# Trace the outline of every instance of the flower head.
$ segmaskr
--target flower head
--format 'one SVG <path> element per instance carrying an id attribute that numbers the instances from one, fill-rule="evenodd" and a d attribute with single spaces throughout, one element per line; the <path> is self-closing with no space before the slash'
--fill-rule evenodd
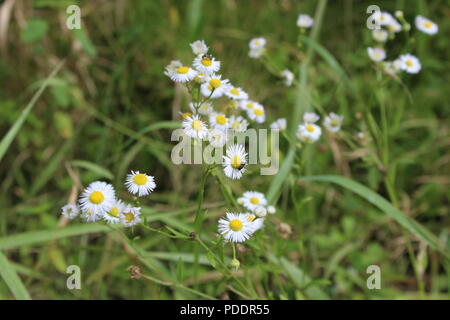
<path id="1" fill-rule="evenodd" d="M 215 60 L 215 58 L 210 55 L 198 55 L 194 60 L 193 65 L 197 71 L 198 71 L 205 74 L 211 74 L 216 72 L 219 71 L 220 67 L 220 61 Z"/>
<path id="2" fill-rule="evenodd" d="M 241 179 L 242 175 L 246 170 L 245 166 L 247 163 L 247 153 L 246 153 L 243 145 L 235 144 L 227 148 L 226 155 L 227 156 L 223 156 L 223 162 L 224 172 L 226 176 L 232 179 Z"/>
<path id="3" fill-rule="evenodd" d="M 138 171 L 131 171 L 131 173 L 127 175 L 125 185 L 130 193 L 136 195 L 140 197 L 148 195 L 157 187 L 154 181 L 154 177 Z"/>
<path id="4" fill-rule="evenodd" d="M 419 15 L 415 17 L 415 24 L 417 29 L 427 34 L 432 35 L 436 34 L 438 31 L 438 25 L 429 19 L 423 16 Z"/>
<path id="5" fill-rule="evenodd" d="M 229 127 L 229 119 L 222 113 L 220 113 L 212 112 L 209 119 L 211 126 L 212 127 L 221 130 L 227 130 Z"/>
<path id="6" fill-rule="evenodd" d="M 201 85 L 201 92 L 203 96 L 211 98 L 218 98 L 220 97 L 228 90 L 230 86 L 229 81 L 228 79 L 223 79 L 222 80 L 221 75 L 212 74 L 207 77 L 205 82 Z"/>
<path id="7" fill-rule="evenodd" d="M 263 106 L 261 104 L 257 103 L 258 104 L 255 104 L 253 108 L 249 110 L 247 110 L 247 114 L 250 119 L 257 122 L 257 123 L 261 123 L 265 122 L 265 110 Z"/>
<path id="8" fill-rule="evenodd" d="M 294 75 L 290 70 L 286 69 L 281 72 L 281 75 L 283 79 L 284 84 L 289 87 L 291 86 L 294 80 Z"/>
<path id="9" fill-rule="evenodd" d="M 404 54 L 399 57 L 400 64 L 400 68 L 408 73 L 410 73 L 414 74 L 420 72 L 421 68 L 421 64 L 418 58 L 413 55 L 409 54 Z"/>
<path id="10" fill-rule="evenodd" d="M 341 128 L 341 127 L 344 117 L 331 112 L 328 116 L 326 116 L 323 124 L 327 130 L 334 133 L 339 131 Z"/>
<path id="11" fill-rule="evenodd" d="M 228 213 L 227 211 L 225 218 L 221 218 L 218 223 L 219 224 L 218 228 L 219 232 L 224 238 L 227 241 L 240 243 L 245 241 L 249 239 L 254 231 L 251 226 L 251 222 L 247 219 L 247 215 L 240 213 Z"/>
<path id="12" fill-rule="evenodd" d="M 241 116 L 237 116 L 233 115 L 229 118 L 229 128 L 237 132 L 245 132 L 247 129 L 248 125 L 248 121 Z"/>
<path id="13" fill-rule="evenodd" d="M 196 107 L 193 103 L 188 104 L 190 109 L 194 114 L 197 113 L 201 115 L 208 115 L 213 111 L 213 107 L 211 103 L 207 102 L 204 102 L 200 104 L 196 110 L 195 106 Z"/>
<path id="14" fill-rule="evenodd" d="M 106 212 L 110 210 L 115 200 L 115 191 L 112 185 L 99 181 L 97 181 L 92 183 L 85 189 L 81 195 L 79 200 L 81 209 L 83 213 L 87 212 L 87 214 L 96 215 L 101 215 Z"/>
<path id="15" fill-rule="evenodd" d="M 226 144 L 227 140 L 227 136 L 226 131 L 213 128 L 214 129 L 210 129 L 208 133 L 208 140 L 211 145 L 215 148 L 221 148 Z"/>
<path id="16" fill-rule="evenodd" d="M 322 132 L 320 127 L 314 124 L 308 123 L 304 123 L 306 124 L 300 124 L 298 128 L 297 135 L 300 140 L 304 142 L 311 143 L 313 143 L 317 141 L 320 137 Z"/>
<path id="17" fill-rule="evenodd" d="M 79 215 L 80 211 L 80 210 L 76 203 L 70 203 L 62 207 L 61 212 L 62 210 L 61 214 L 68 219 L 73 219 Z"/>
<path id="18" fill-rule="evenodd" d="M 239 197 L 239 202 L 247 209 L 251 211 L 254 211 L 257 207 L 264 206 L 268 203 L 263 193 L 258 192 L 254 191 L 246 191 L 240 199 Z"/>
<path id="19" fill-rule="evenodd" d="M 389 34 L 389 32 L 383 29 L 374 29 L 372 32 L 372 36 L 375 41 L 380 42 L 386 42 L 388 38 Z"/>
<path id="20" fill-rule="evenodd" d="M 110 210 L 103 214 L 103 219 L 107 221 L 109 223 L 114 224 L 120 222 L 120 217 L 126 205 L 120 200 L 116 200 Z"/>
<path id="21" fill-rule="evenodd" d="M 272 129 L 285 130 L 287 126 L 287 123 L 285 118 L 279 118 L 270 125 L 271 130 Z"/>
<path id="22" fill-rule="evenodd" d="M 199 55 L 204 55 L 208 52 L 208 48 L 204 41 L 202 40 L 198 40 L 190 44 L 191 47 L 194 54 L 198 56 Z"/>
<path id="23" fill-rule="evenodd" d="M 197 75 L 197 71 L 188 66 L 182 65 L 178 65 L 178 61 L 177 63 L 177 67 L 169 65 L 166 69 L 166 73 L 170 78 L 172 81 L 177 82 L 183 83 L 186 82 L 193 80 L 196 76 Z"/>
<path id="24" fill-rule="evenodd" d="M 141 222 L 141 220 L 139 216 L 141 215 L 141 212 L 139 207 L 133 207 L 129 205 L 127 205 L 123 210 L 122 214 L 120 216 L 120 220 L 123 225 L 127 227 L 130 227 L 135 225 Z"/>
<path id="25" fill-rule="evenodd" d="M 208 132 L 208 128 L 206 124 L 202 121 L 198 115 L 194 115 L 192 116 L 188 116 L 182 123 L 183 128 L 186 135 L 192 138 L 197 139 L 206 139 Z"/>
<path id="26" fill-rule="evenodd" d="M 225 91 L 225 95 L 230 98 L 236 100 L 244 100 L 248 99 L 248 94 L 240 88 L 235 87 L 231 86 Z"/>
<path id="27" fill-rule="evenodd" d="M 313 112 L 308 112 L 304 113 L 303 119 L 305 123 L 313 123 L 317 122 L 320 118 L 321 117 L 317 114 Z"/>
<path id="28" fill-rule="evenodd" d="M 262 37 L 258 37 L 250 40 L 249 45 L 250 49 L 254 50 L 255 49 L 261 49 L 265 47 L 266 43 L 266 39 Z"/>
<path id="29" fill-rule="evenodd" d="M 307 14 L 299 14 L 298 18 L 297 19 L 297 26 L 303 28 L 309 28 L 313 26 L 314 20 L 314 19 Z"/>
<path id="30" fill-rule="evenodd" d="M 386 58 L 386 54 L 384 49 L 379 47 L 377 48 L 368 47 L 367 51 L 369 56 L 372 61 L 379 62 L 385 59 Z"/>

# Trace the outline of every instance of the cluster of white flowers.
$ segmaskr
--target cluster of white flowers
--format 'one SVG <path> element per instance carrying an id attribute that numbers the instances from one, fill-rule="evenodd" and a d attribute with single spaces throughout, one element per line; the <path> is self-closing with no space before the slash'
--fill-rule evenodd
<path id="1" fill-rule="evenodd" d="M 227 212 L 225 217 L 219 220 L 219 233 L 223 236 L 226 241 L 235 242 L 243 242 L 247 240 L 257 231 L 261 229 L 264 225 L 265 218 L 268 213 L 273 215 L 276 211 L 275 207 L 271 206 L 267 206 L 267 201 L 263 193 L 253 191 L 247 191 L 238 199 L 238 203 L 244 207 L 248 211 L 244 213 L 229 213 Z"/>
<path id="2" fill-rule="evenodd" d="M 394 75 L 402 71 L 413 74 L 420 72 L 421 68 L 420 60 L 415 56 L 409 53 L 403 54 L 392 61 L 385 61 L 387 55 L 383 46 L 389 39 L 393 39 L 397 33 L 403 30 L 408 31 L 411 29 L 410 25 L 404 18 L 403 12 L 397 11 L 394 16 L 388 12 L 381 12 L 381 11 L 374 14 L 375 21 L 382 27 L 372 31 L 372 36 L 375 41 L 379 43 L 376 47 L 371 47 L 367 48 L 368 55 L 371 60 L 377 63 L 380 63 L 386 73 L 390 75 Z M 415 24 L 417 29 L 432 36 L 438 32 L 438 25 L 433 22 L 429 19 L 418 14 L 415 19 Z M 394 17 L 396 17 L 403 23 L 401 23 Z"/>
<path id="3" fill-rule="evenodd" d="M 165 74 L 175 82 L 182 83 L 186 86 L 193 97 L 199 96 L 196 101 L 192 101 L 189 105 L 190 112 L 182 113 L 182 126 L 186 135 L 192 138 L 207 141 L 215 148 L 221 148 L 227 144 L 229 130 L 236 132 L 245 132 L 251 122 L 260 124 L 266 122 L 266 113 L 263 105 L 250 99 L 248 94 L 240 87 L 233 85 L 220 74 L 221 62 L 208 53 L 209 49 L 203 40 L 197 40 L 190 45 L 195 56 L 191 67 L 178 61 L 172 61 L 165 69 Z M 226 176 L 232 179 L 240 179 L 246 170 L 247 156 L 244 146 L 235 144 L 227 148 L 223 161 L 224 172 Z M 260 50 L 262 55 L 266 42 L 264 38 L 255 38 L 250 43 L 251 50 Z"/>
<path id="4" fill-rule="evenodd" d="M 306 112 L 303 117 L 303 123 L 298 126 L 297 137 L 302 141 L 308 143 L 314 143 L 319 139 L 322 134 L 322 130 L 319 126 L 315 124 L 320 118 L 320 116 L 313 112 Z M 329 132 L 334 133 L 338 132 L 341 128 L 344 117 L 332 112 L 326 116 L 323 122 L 323 125 Z"/>
<path id="5" fill-rule="evenodd" d="M 88 222 L 94 222 L 102 220 L 112 224 L 120 223 L 126 227 L 130 227 L 140 222 L 141 208 L 127 204 L 116 197 L 115 189 L 112 185 L 102 181 L 95 181 L 85 188 L 80 197 L 78 203 L 71 203 L 62 207 L 62 215 L 69 219 L 73 219 L 80 215 L 82 219 Z M 133 171 L 126 177 L 125 185 L 130 193 L 139 197 L 149 195 L 156 187 L 154 177 L 137 171 Z"/>

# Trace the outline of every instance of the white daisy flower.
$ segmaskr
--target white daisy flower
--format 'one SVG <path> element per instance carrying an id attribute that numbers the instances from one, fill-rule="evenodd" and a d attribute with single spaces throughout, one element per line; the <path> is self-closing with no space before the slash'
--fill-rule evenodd
<path id="1" fill-rule="evenodd" d="M 212 104 L 208 102 L 205 102 L 201 104 L 200 105 L 196 111 L 195 106 L 193 103 L 189 103 L 189 107 L 194 114 L 197 113 L 201 115 L 209 115 L 213 110 L 213 106 Z"/>
<path id="2" fill-rule="evenodd" d="M 313 112 L 308 112 L 304 113 L 303 119 L 305 123 L 313 123 L 317 122 L 320 118 L 321 117 L 317 114 Z"/>
<path id="3" fill-rule="evenodd" d="M 391 14 L 387 12 L 378 11 L 374 13 L 374 18 L 377 23 L 382 26 L 385 26 L 390 24 L 395 19 Z"/>
<path id="4" fill-rule="evenodd" d="M 372 36 L 375 41 L 380 42 L 386 42 L 388 38 L 389 34 L 389 32 L 383 29 L 374 29 L 372 32 Z"/>
<path id="5" fill-rule="evenodd" d="M 115 201 L 115 191 L 112 185 L 99 181 L 95 181 L 88 186 L 83 192 L 80 197 L 80 207 L 83 212 L 89 212 L 95 215 L 101 215 L 106 212 L 110 210 Z"/>
<path id="6" fill-rule="evenodd" d="M 419 15 L 415 17 L 415 22 L 416 28 L 423 32 L 427 34 L 432 35 L 436 34 L 438 31 L 438 25 L 429 19 L 423 16 Z"/>
<path id="7" fill-rule="evenodd" d="M 266 43 L 266 39 L 262 37 L 258 37 L 250 40 L 249 45 L 250 49 L 254 50 L 257 49 L 261 49 L 265 47 Z"/>
<path id="8" fill-rule="evenodd" d="M 287 126 L 287 123 L 285 118 L 279 118 L 270 125 L 271 130 L 272 129 L 285 130 Z"/>
<path id="9" fill-rule="evenodd" d="M 379 62 L 385 59 L 386 58 L 386 54 L 384 49 L 379 47 L 377 48 L 368 47 L 367 49 L 368 53 L 369 56 L 372 61 Z"/>
<path id="10" fill-rule="evenodd" d="M 391 33 L 397 33 L 401 31 L 402 30 L 402 26 L 394 17 L 393 20 L 386 26 L 387 30 Z"/>
<path id="11" fill-rule="evenodd" d="M 239 102 L 239 107 L 243 110 L 247 112 L 251 111 L 252 110 L 260 104 L 254 101 L 248 100 L 243 100 Z"/>
<path id="12" fill-rule="evenodd" d="M 281 72 L 281 76 L 283 77 L 283 81 L 284 85 L 288 86 L 289 87 L 291 86 L 294 80 L 294 75 L 290 70 L 286 69 Z"/>
<path id="13" fill-rule="evenodd" d="M 193 65 L 197 71 L 198 71 L 205 74 L 211 74 L 216 72 L 219 71 L 220 67 L 220 61 L 215 60 L 215 58 L 210 55 L 203 55 L 201 56 L 197 56 L 194 60 Z"/>
<path id="14" fill-rule="evenodd" d="M 230 86 L 229 81 L 228 79 L 221 79 L 221 75 L 217 75 L 213 74 L 207 77 L 206 82 L 201 85 L 201 92 L 203 96 L 213 98 L 217 98 L 221 97 L 224 93 L 224 92 L 228 90 Z"/>
<path id="15" fill-rule="evenodd" d="M 205 139 L 207 136 L 208 132 L 208 128 L 206 124 L 202 121 L 198 115 L 194 115 L 192 116 L 188 116 L 182 123 L 183 128 L 186 135 L 192 138 Z"/>
<path id="16" fill-rule="evenodd" d="M 341 127 L 344 117 L 331 112 L 328 116 L 325 117 L 324 121 L 324 125 L 327 130 L 334 133 L 338 132 L 341 128 Z"/>
<path id="17" fill-rule="evenodd" d="M 197 72 L 196 76 L 194 77 L 194 81 L 199 84 L 202 84 L 206 82 L 207 78 L 207 73 L 201 72 Z"/>
<path id="18" fill-rule="evenodd" d="M 234 144 L 228 148 L 226 152 L 226 156 L 223 156 L 223 162 L 224 172 L 226 176 L 232 179 L 241 179 L 242 175 L 246 170 L 245 166 L 247 163 L 247 153 L 246 153 L 243 145 Z"/>
<path id="19" fill-rule="evenodd" d="M 257 123 L 261 123 L 265 122 L 265 112 L 264 107 L 260 104 L 256 104 L 252 109 L 247 111 L 247 114 L 250 119 L 256 121 Z"/>
<path id="20" fill-rule="evenodd" d="M 177 82 L 183 83 L 186 82 L 193 80 L 196 76 L 197 75 L 197 71 L 188 66 L 187 66 L 182 65 L 177 67 L 172 70 L 168 71 L 168 75 L 171 79 L 172 81 Z"/>
<path id="21" fill-rule="evenodd" d="M 133 207 L 129 205 L 127 205 L 123 210 L 122 214 L 120 216 L 120 220 L 123 225 L 127 227 L 130 227 L 135 225 L 141 222 L 142 221 L 139 216 L 141 215 L 141 208 L 137 207 Z"/>
<path id="22" fill-rule="evenodd" d="M 407 72 L 407 73 L 411 73 L 414 74 L 420 72 L 421 68 L 421 64 L 418 58 L 413 55 L 409 54 L 404 54 L 399 57 L 400 65 L 401 69 Z"/>
<path id="23" fill-rule="evenodd" d="M 126 205 L 120 200 L 116 200 L 114 204 L 111 209 L 107 212 L 103 214 L 103 218 L 109 223 L 114 224 L 120 222 L 120 217 Z"/>
<path id="24" fill-rule="evenodd" d="M 243 196 L 239 199 L 243 206 L 249 210 L 254 211 L 257 207 L 264 206 L 268 203 L 263 193 L 258 192 L 254 191 L 248 191 L 243 194 Z"/>
<path id="25" fill-rule="evenodd" d="M 193 53 L 198 56 L 199 55 L 203 55 L 207 54 L 208 50 L 208 48 L 204 41 L 205 40 L 198 40 L 190 44 Z"/>
<path id="26" fill-rule="evenodd" d="M 299 14 L 298 18 L 297 19 L 297 26 L 301 28 L 309 28 L 313 26 L 314 20 L 312 17 L 307 14 Z"/>
<path id="27" fill-rule="evenodd" d="M 322 132 L 320 127 L 314 124 L 310 124 L 304 123 L 306 124 L 300 124 L 298 128 L 297 135 L 300 140 L 304 142 L 311 143 L 313 143 L 317 141 L 320 137 Z"/>
<path id="28" fill-rule="evenodd" d="M 225 91 L 225 95 L 230 98 L 236 100 L 244 100 L 248 99 L 248 94 L 240 88 L 235 87 L 231 87 L 227 90 Z"/>
<path id="29" fill-rule="evenodd" d="M 223 236 L 225 240 L 238 243 L 243 242 L 247 240 L 252 236 L 253 230 L 251 227 L 251 222 L 247 220 L 246 214 L 230 213 L 227 212 L 225 218 L 221 218 L 218 223 L 218 227 L 219 233 Z"/>
<path id="30" fill-rule="evenodd" d="M 233 115 L 229 118 L 229 128 L 237 132 L 244 132 L 246 131 L 249 124 L 248 121 L 241 116 L 237 116 Z"/>
<path id="31" fill-rule="evenodd" d="M 208 140 L 211 145 L 215 148 L 221 148 L 226 144 L 227 140 L 227 135 L 225 131 L 217 129 L 210 129 L 208 133 Z"/>
<path id="32" fill-rule="evenodd" d="M 148 195 L 157 187 L 154 181 L 154 177 L 138 171 L 131 171 L 131 173 L 127 175 L 125 185 L 130 193 L 136 195 L 140 197 Z"/>
<path id="33" fill-rule="evenodd" d="M 62 210 L 61 214 L 68 219 L 73 219 L 79 215 L 80 211 L 79 207 L 75 204 L 77 203 L 70 203 L 62 207 L 61 212 Z"/>
<path id="34" fill-rule="evenodd" d="M 248 55 L 249 57 L 253 59 L 257 59 L 261 57 L 264 53 L 265 52 L 265 48 L 259 48 L 255 49 L 250 49 Z"/>
<path id="35" fill-rule="evenodd" d="M 97 214 L 90 210 L 82 210 L 81 217 L 81 218 L 87 222 L 94 222 L 98 221 L 102 219 L 104 214 L 102 213 L 97 213 Z"/>
<path id="36" fill-rule="evenodd" d="M 218 113 L 214 112 L 210 114 L 210 116 L 209 121 L 211 125 L 211 127 L 217 129 L 226 131 L 229 127 L 229 119 L 222 113 Z"/>

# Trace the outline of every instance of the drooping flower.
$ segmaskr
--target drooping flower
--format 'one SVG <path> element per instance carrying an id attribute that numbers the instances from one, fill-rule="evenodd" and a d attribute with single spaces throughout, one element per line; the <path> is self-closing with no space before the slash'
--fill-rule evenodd
<path id="1" fill-rule="evenodd" d="M 436 34 L 438 31 L 438 25 L 429 19 L 423 16 L 419 15 L 415 17 L 415 24 L 417 29 L 427 34 L 432 35 Z"/>

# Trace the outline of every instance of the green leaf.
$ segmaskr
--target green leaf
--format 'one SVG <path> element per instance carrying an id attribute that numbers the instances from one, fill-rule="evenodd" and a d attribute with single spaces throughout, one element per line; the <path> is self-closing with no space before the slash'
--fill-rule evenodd
<path id="1" fill-rule="evenodd" d="M 16 299 L 21 300 L 32 300 L 29 294 L 15 270 L 1 250 L 0 252 L 0 274 L 7 286 L 12 292 Z"/>
<path id="2" fill-rule="evenodd" d="M 32 110 L 36 102 L 46 88 L 53 77 L 55 76 L 62 66 L 64 62 L 60 62 L 62 63 L 58 64 L 46 80 L 42 84 L 29 103 L 10 129 L 0 142 L 0 163 L 6 152 L 22 126 L 31 110 Z"/>
<path id="3" fill-rule="evenodd" d="M 29 20 L 25 28 L 22 30 L 21 35 L 21 40 L 26 43 L 29 43 L 38 41 L 44 37 L 48 30 L 48 25 L 47 21 L 40 19 L 33 19 Z"/>
<path id="4" fill-rule="evenodd" d="M 107 232 L 112 230 L 106 226 L 98 224 L 93 223 L 91 224 L 86 224 L 74 225 L 66 227 L 35 231 L 21 233 L 0 238 L 0 249 L 9 249 L 23 246 L 28 245 L 35 245 L 35 244 L 53 240 L 63 238 L 98 232 Z"/>
<path id="5" fill-rule="evenodd" d="M 423 240 L 433 248 L 439 251 L 448 258 L 450 258 L 450 253 L 443 246 L 435 235 L 415 220 L 407 216 L 384 198 L 375 192 L 363 185 L 350 179 L 333 175 L 323 175 L 321 176 L 312 176 L 299 178 L 300 180 L 309 181 L 314 181 L 329 182 L 337 184 L 355 193 L 374 205 L 393 219 L 410 232 Z"/>
<path id="6" fill-rule="evenodd" d="M 74 166 L 89 170 L 90 171 L 94 173 L 95 173 L 101 177 L 108 178 L 106 179 L 112 180 L 114 177 L 112 173 L 108 170 L 94 163 L 88 161 L 80 160 L 74 160 L 70 163 Z"/>

